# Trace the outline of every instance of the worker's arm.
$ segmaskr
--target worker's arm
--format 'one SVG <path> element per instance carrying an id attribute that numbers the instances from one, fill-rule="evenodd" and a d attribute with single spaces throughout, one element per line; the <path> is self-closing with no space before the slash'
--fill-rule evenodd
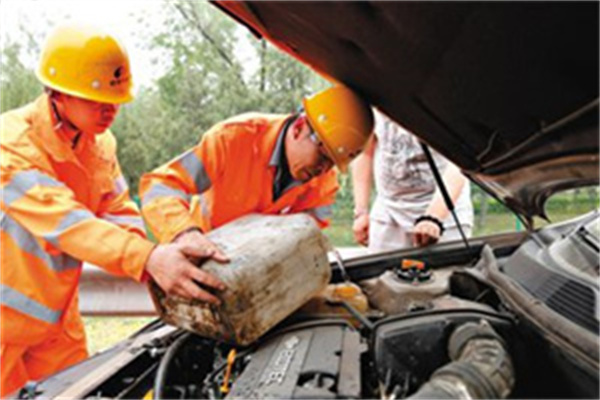
<path id="1" fill-rule="evenodd" d="M 143 274 L 146 270 L 166 292 L 217 303 L 216 298 L 196 285 L 193 280 L 221 290 L 224 284 L 197 268 L 188 261 L 188 257 L 210 257 L 211 253 L 184 245 L 158 246 L 134 233 L 129 232 L 112 223 L 98 217 L 75 199 L 74 193 L 54 175 L 53 171 L 30 161 L 24 156 L 3 148 L 3 154 L 1 166 L 2 212 L 10 217 L 37 239 L 45 243 L 47 251 L 65 253 L 78 260 L 97 265 L 114 274 L 126 275 L 138 281 L 142 279 Z"/>
<path id="2" fill-rule="evenodd" d="M 442 175 L 443 180 L 453 204 L 457 201 L 467 181 L 466 177 L 462 174 L 458 167 L 450 162 Z M 432 244 L 437 242 L 442 234 L 438 225 L 432 221 L 424 220 L 415 225 L 414 229 L 413 242 L 414 246 L 422 246 Z M 443 197 L 439 188 L 437 188 L 433 197 L 424 215 L 432 216 L 440 221 L 444 221 L 449 216 L 450 212 L 445 203 Z"/>
<path id="3" fill-rule="evenodd" d="M 372 183 L 373 183 L 373 161 L 375 149 L 376 139 L 375 135 L 372 135 L 364 149 L 351 164 L 351 170 L 353 186 L 354 208 L 354 213 L 353 232 L 355 240 L 362 245 L 368 245 L 369 233 L 369 206 Z"/>
<path id="4" fill-rule="evenodd" d="M 195 228 L 200 229 L 199 221 L 194 221 L 191 216 L 190 205 L 191 197 L 209 189 L 214 181 L 220 177 L 225 160 L 225 145 L 219 134 L 212 134 L 210 130 L 203 137 L 198 145 L 153 171 L 142 176 L 140 183 L 140 194 L 143 215 L 149 228 L 158 240 L 163 243 L 171 242 L 183 233 Z"/>
<path id="5" fill-rule="evenodd" d="M 198 145 L 150 173 L 143 175 L 140 182 L 140 195 L 142 203 L 142 212 L 149 228 L 159 241 L 163 243 L 175 242 L 203 249 L 211 253 L 212 258 L 220 262 L 227 262 L 228 258 L 217 246 L 205 237 L 198 222 L 191 217 L 190 206 L 191 197 L 204 192 L 212 186 L 212 182 L 221 176 L 226 158 L 225 151 L 225 145 L 219 132 L 214 129 L 206 133 Z"/>
<path id="6" fill-rule="evenodd" d="M 137 206 L 131 198 L 128 185 L 122 173 L 118 160 L 114 165 L 111 178 L 113 182 L 113 187 L 112 191 L 103 195 L 98 211 L 99 217 L 108 222 L 115 224 L 124 229 L 145 238 L 146 234 L 144 223 L 139 210 Z"/>

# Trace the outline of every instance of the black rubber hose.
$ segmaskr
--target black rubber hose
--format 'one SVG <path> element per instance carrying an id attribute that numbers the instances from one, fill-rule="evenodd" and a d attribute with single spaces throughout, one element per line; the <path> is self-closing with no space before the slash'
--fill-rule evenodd
<path id="1" fill-rule="evenodd" d="M 347 301 L 343 300 L 327 300 L 326 303 L 330 305 L 337 306 L 341 306 L 345 308 L 349 313 L 357 319 L 360 323 L 369 333 L 373 331 L 374 325 L 368 318 L 355 308 Z"/>
<path id="2" fill-rule="evenodd" d="M 506 398 L 510 393 L 514 385 L 515 377 L 511 359 L 503 339 L 495 331 L 487 321 L 483 320 L 479 324 L 468 322 L 456 328 L 450 338 L 448 348 L 450 358 L 452 362 L 436 370 L 431 377 L 410 399 L 444 399 Z"/>
<path id="3" fill-rule="evenodd" d="M 174 343 L 170 345 L 161 360 L 154 380 L 153 399 L 156 400 L 165 399 L 164 390 L 165 383 L 170 364 L 177 354 L 181 347 L 192 334 L 186 331 L 183 335 L 176 339 Z"/>

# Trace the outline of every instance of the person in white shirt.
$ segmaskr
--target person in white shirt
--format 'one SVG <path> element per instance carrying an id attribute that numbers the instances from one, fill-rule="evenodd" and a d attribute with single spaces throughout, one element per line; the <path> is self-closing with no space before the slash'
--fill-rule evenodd
<path id="1" fill-rule="evenodd" d="M 454 220 L 444 202 L 441 192 L 436 187 L 435 179 L 419 141 L 415 136 L 380 112 L 374 109 L 375 119 L 374 133 L 363 151 L 352 164 L 352 173 L 354 196 L 354 214 L 353 233 L 356 241 L 374 251 L 397 249 L 415 246 L 425 246 L 441 241 L 460 239 L 460 233 Z M 444 181 L 465 235 L 470 236 L 473 224 L 473 211 L 470 195 L 470 186 L 468 181 L 456 166 L 432 150 L 432 155 Z M 377 192 L 372 209 L 369 212 L 369 203 L 374 179 Z"/>

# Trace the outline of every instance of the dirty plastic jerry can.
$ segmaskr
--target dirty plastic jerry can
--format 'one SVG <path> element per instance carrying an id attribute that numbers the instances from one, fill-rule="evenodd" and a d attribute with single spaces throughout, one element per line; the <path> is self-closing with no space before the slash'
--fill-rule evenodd
<path id="1" fill-rule="evenodd" d="M 300 213 L 284 216 L 251 215 L 238 219 L 207 234 L 208 238 L 216 244 L 230 259 L 229 263 L 223 264 L 210 260 L 202 264 L 201 268 L 219 278 L 228 287 L 225 291 L 216 293 L 223 303 L 219 306 L 210 306 L 197 300 L 187 300 L 175 295 L 167 295 L 155 283 L 150 282 L 151 295 L 158 313 L 163 321 L 204 336 L 241 345 L 249 345 L 275 325 L 281 321 L 326 287 L 331 277 L 331 271 L 327 255 L 330 244 L 310 215 Z"/>

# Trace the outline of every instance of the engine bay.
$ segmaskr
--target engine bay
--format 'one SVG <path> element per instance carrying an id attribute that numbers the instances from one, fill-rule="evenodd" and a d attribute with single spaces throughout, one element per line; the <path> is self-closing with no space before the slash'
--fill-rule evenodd
<path id="1" fill-rule="evenodd" d="M 199 398 L 222 399 L 271 398 L 446 398 L 567 397 L 584 395 L 586 389 L 565 375 L 565 363 L 558 363 L 556 350 L 529 321 L 521 321 L 518 314 L 507 308 L 498 290 L 486 280 L 486 271 L 492 263 L 500 264 L 503 270 L 510 271 L 523 264 L 523 253 L 528 254 L 530 263 L 544 261 L 547 253 L 561 241 L 580 239 L 582 227 L 578 227 L 567 234 L 555 232 L 544 240 L 528 238 L 508 257 L 491 261 L 481 256 L 475 265 L 452 265 L 441 268 L 430 268 L 419 260 L 403 259 L 394 267 L 377 276 L 353 283 L 345 282 L 330 284 L 321 297 L 314 299 L 289 317 L 256 343 L 246 348 L 238 348 L 184 332 L 170 347 L 178 349 L 162 358 L 154 387 L 154 398 Z M 594 266 L 580 265 L 586 271 L 595 271 Z"/>
<path id="2" fill-rule="evenodd" d="M 434 371 L 451 364 L 448 346 L 452 335 L 461 329 L 471 329 L 473 337 L 496 341 L 501 349 L 508 348 L 514 326 L 513 318 L 493 308 L 499 301 L 491 294 L 479 292 L 477 302 L 452 293 L 449 289 L 462 290 L 461 283 L 445 271 L 430 271 L 430 280 L 417 283 L 399 280 L 396 275 L 388 274 L 386 278 L 396 285 L 406 285 L 412 292 L 413 300 L 403 313 L 388 314 L 372 307 L 363 314 L 347 302 L 327 301 L 328 307 L 301 309 L 255 345 L 245 349 L 239 349 L 210 341 L 188 333 L 182 335 L 171 347 L 179 349 L 172 358 L 164 357 L 161 361 L 166 376 L 157 376 L 154 398 L 211 398 L 215 399 L 270 398 L 403 398 L 419 389 L 430 377 Z M 471 371 L 463 373 L 479 375 L 472 383 L 488 398 L 505 397 L 515 379 L 508 350 L 503 350 L 503 364 L 510 365 L 497 390 L 471 364 L 461 367 Z M 206 371 L 206 374 L 194 374 L 195 378 L 190 378 L 190 371 Z M 365 283 L 382 287 L 381 280 Z"/>

